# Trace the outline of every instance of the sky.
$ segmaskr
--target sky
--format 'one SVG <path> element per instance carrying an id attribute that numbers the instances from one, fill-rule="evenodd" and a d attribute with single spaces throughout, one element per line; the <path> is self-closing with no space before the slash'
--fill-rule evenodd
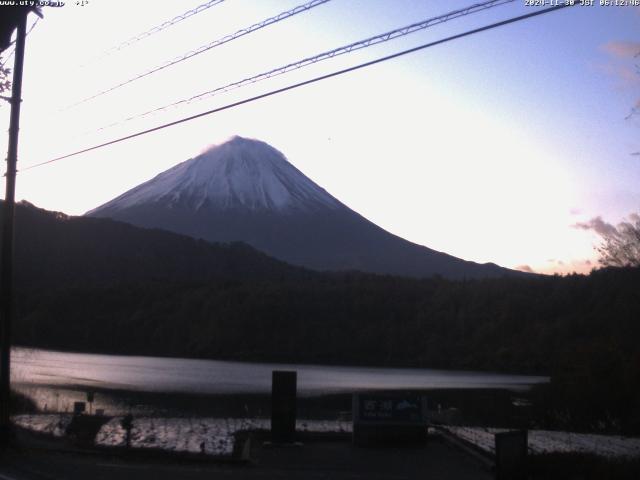
<path id="1" fill-rule="evenodd" d="M 597 265 L 598 233 L 640 210 L 640 116 L 627 117 L 634 106 L 640 106 L 640 58 L 640 6 L 575 6 L 426 49 L 364 69 L 37 168 L 27 167 L 74 151 L 320 75 L 535 10 L 523 0 L 518 0 L 226 93 L 128 121 L 124 119 L 358 40 L 470 6 L 474 0 L 333 0 L 73 107 L 81 100 L 219 38 L 301 4 L 304 0 L 226 0 L 158 33 L 105 55 L 110 48 L 201 4 L 206 0 L 162 1 L 87 0 L 66 2 L 61 8 L 47 8 L 27 37 L 16 197 L 46 209 L 79 216 L 161 172 L 236 134 L 265 141 L 284 153 L 292 164 L 346 205 L 387 230 L 413 242 L 469 260 L 546 273 L 585 273 Z M 9 106 L 0 105 L 0 129 L 8 130 Z M 6 151 L 6 135 L 1 136 L 0 148 Z"/>

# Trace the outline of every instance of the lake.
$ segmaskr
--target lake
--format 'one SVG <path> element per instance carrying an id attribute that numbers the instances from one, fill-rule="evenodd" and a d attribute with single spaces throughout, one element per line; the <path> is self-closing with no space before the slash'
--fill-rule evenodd
<path id="1" fill-rule="evenodd" d="M 12 352 L 12 382 L 23 386 L 34 385 L 58 387 L 70 386 L 103 389 L 117 389 L 148 392 L 171 392 L 209 394 L 270 393 L 272 370 L 296 370 L 298 374 L 298 392 L 302 397 L 328 393 L 345 393 L 359 390 L 394 389 L 493 388 L 516 390 L 524 390 L 537 383 L 547 382 L 549 377 L 448 370 L 283 364 L 253 363 L 227 361 L 72 353 L 33 349 L 15 348 Z"/>

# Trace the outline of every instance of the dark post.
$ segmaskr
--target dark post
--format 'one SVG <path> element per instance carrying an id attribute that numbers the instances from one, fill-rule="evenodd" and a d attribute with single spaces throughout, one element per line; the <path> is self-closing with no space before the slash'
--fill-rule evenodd
<path id="1" fill-rule="evenodd" d="M 27 11 L 18 19 L 15 58 L 12 86 L 11 109 L 7 163 L 6 180 L 6 192 L 3 211 L 3 221 L 0 282 L 0 444 L 5 445 L 9 442 L 11 429 L 10 420 L 10 360 L 12 309 L 13 251 L 15 196 L 15 186 L 17 166 L 19 123 L 22 92 L 22 81 L 25 44 Z"/>
<path id="2" fill-rule="evenodd" d="M 293 443 L 295 439 L 297 376 L 297 371 L 272 371 L 272 399 L 271 430 L 273 443 Z"/>
<path id="3" fill-rule="evenodd" d="M 73 412 L 74 416 L 83 414 L 86 410 L 86 406 L 85 402 L 76 401 L 74 404 Z"/>
<path id="4" fill-rule="evenodd" d="M 130 413 L 121 419 L 121 425 L 124 430 L 125 430 L 126 434 L 126 447 L 129 448 L 131 443 L 131 432 L 133 424 L 133 417 L 131 413 Z"/>
<path id="5" fill-rule="evenodd" d="M 528 430 L 521 430 L 499 433 L 495 434 L 496 475 L 496 480 L 525 480 L 527 476 Z"/>
<path id="6" fill-rule="evenodd" d="M 91 416 L 92 412 L 92 408 L 94 400 L 94 393 L 93 391 L 89 391 L 86 393 L 87 401 L 89 404 L 89 413 Z"/>

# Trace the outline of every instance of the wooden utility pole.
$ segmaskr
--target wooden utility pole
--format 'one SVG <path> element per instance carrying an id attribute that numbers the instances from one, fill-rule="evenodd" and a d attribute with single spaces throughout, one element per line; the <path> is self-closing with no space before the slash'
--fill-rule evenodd
<path id="1" fill-rule="evenodd" d="M 0 445 L 5 446 L 9 443 L 11 436 L 10 409 L 10 372 L 11 334 L 13 303 L 13 248 L 14 232 L 15 188 L 17 165 L 19 126 L 26 29 L 27 12 L 18 19 L 14 69 L 13 72 L 9 136 L 6 177 L 6 190 L 2 220 L 2 238 L 0 284 Z"/>

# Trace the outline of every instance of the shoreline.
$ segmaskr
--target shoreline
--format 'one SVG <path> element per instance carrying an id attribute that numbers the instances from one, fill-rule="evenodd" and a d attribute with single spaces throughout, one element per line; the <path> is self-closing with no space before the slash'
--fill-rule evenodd
<path id="1" fill-rule="evenodd" d="M 130 413 L 145 416 L 204 417 L 269 418 L 271 413 L 271 393 L 214 393 L 156 392 L 77 385 L 52 385 L 14 384 L 14 390 L 35 400 L 40 413 L 71 413 L 75 401 L 87 402 L 87 393 L 92 391 L 94 398 L 91 407 L 93 412 L 101 408 L 105 415 L 118 415 Z M 514 390 L 499 388 L 441 388 L 435 389 L 401 389 L 425 395 L 431 412 L 447 411 L 459 421 L 469 425 L 487 425 L 511 427 L 519 427 L 529 408 L 530 389 Z M 297 400 L 297 410 L 298 418 L 325 420 L 351 418 L 352 394 L 375 391 L 370 389 L 350 392 L 326 392 L 313 395 L 298 395 Z M 522 398 L 526 407 L 520 406 Z"/>

